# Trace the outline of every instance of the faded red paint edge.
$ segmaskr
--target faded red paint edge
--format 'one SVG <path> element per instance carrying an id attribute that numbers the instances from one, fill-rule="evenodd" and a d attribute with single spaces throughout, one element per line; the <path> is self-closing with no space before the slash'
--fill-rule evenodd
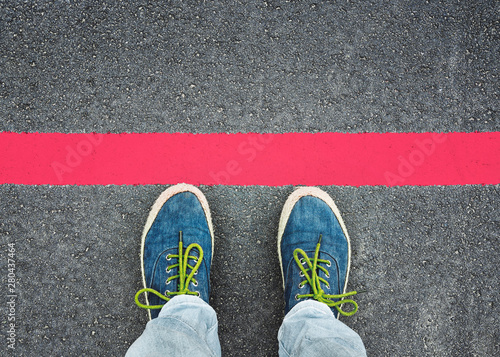
<path id="1" fill-rule="evenodd" d="M 0 132 L 0 184 L 49 185 L 135 185 L 189 183 L 197 185 L 259 185 L 272 186 L 295 185 L 347 185 L 351 186 L 374 185 L 398 186 L 407 185 L 437 185 L 500 184 L 500 132 L 468 133 L 340 133 L 231 134 L 219 133 L 203 134 L 175 133 L 85 134 Z"/>

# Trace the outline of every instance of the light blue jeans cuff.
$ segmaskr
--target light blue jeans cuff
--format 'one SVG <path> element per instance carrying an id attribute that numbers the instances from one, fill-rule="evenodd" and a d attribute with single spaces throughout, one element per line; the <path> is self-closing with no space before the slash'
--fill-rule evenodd
<path id="1" fill-rule="evenodd" d="M 148 322 L 142 335 L 132 344 L 127 352 L 126 357 L 145 356 L 151 357 L 162 356 L 184 356 L 188 357 L 221 356 L 221 349 L 218 334 L 218 324 L 216 314 L 211 306 L 196 296 L 182 295 L 175 297 L 165 304 L 158 317 Z"/>
<path id="2" fill-rule="evenodd" d="M 184 357 L 221 356 L 221 350 L 218 335 L 218 325 L 215 311 L 199 297 L 182 295 L 172 298 L 162 309 L 158 318 L 152 320 L 147 324 L 144 332 L 129 348 L 126 357 L 145 356 L 177 356 Z M 366 356 L 366 351 L 359 335 L 337 319 L 325 304 L 312 300 L 306 300 L 296 305 L 286 316 L 278 333 L 279 347 L 279 356 L 283 357 L 318 356 Z"/>
<path id="3" fill-rule="evenodd" d="M 366 351 L 363 343 L 359 335 L 335 317 L 329 307 L 323 303 L 318 302 L 314 300 L 306 300 L 299 303 L 290 310 L 286 316 L 278 332 L 279 348 L 279 357 L 296 357 L 307 356 L 312 357 L 319 356 L 323 357 L 326 356 L 337 357 L 366 356 Z"/>

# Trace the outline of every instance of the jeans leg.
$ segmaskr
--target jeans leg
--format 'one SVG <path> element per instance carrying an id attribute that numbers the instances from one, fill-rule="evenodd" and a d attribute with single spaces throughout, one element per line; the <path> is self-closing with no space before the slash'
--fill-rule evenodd
<path id="1" fill-rule="evenodd" d="M 127 352 L 126 357 L 145 356 L 151 357 L 160 356 L 184 356 L 188 357 L 201 356 L 221 356 L 221 350 L 218 335 L 218 324 L 216 314 L 212 307 L 198 297 L 185 295 L 175 297 L 165 304 L 158 317 L 148 322 L 142 335 L 132 344 Z"/>
<path id="2" fill-rule="evenodd" d="M 279 357 L 319 356 L 323 357 L 328 356 L 366 356 L 365 347 L 359 335 L 336 318 L 335 317 L 328 306 L 314 300 L 307 300 L 297 304 L 286 316 L 278 333 L 279 347 Z"/>

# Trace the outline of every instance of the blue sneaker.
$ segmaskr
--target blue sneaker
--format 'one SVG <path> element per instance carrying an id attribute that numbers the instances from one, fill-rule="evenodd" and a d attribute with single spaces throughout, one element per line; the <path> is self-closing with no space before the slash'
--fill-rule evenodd
<path id="1" fill-rule="evenodd" d="M 157 317 L 164 304 L 176 295 L 191 295 L 198 296 L 208 303 L 210 291 L 210 270 L 213 253 L 213 228 L 208 203 L 202 192 L 196 187 L 186 184 L 179 184 L 166 189 L 155 202 L 150 212 L 142 235 L 141 260 L 144 288 L 137 292 L 135 299 L 138 306 L 147 309 L 150 320 Z M 139 303 L 139 297 L 144 292 L 146 304 Z"/>
<path id="2" fill-rule="evenodd" d="M 309 299 L 313 299 L 326 304 L 330 307 L 337 318 L 341 314 L 347 316 L 353 315 L 359 307 L 353 300 L 343 298 L 356 294 L 356 292 L 346 293 L 346 288 L 350 265 L 350 244 L 348 234 L 337 207 L 329 195 L 325 192 L 315 187 L 302 187 L 293 192 L 287 200 L 282 211 L 279 225 L 278 240 L 278 251 L 283 278 L 285 298 L 285 314 L 301 301 Z M 345 303 L 353 304 L 353 309 L 348 312 L 343 311 L 340 306 Z"/>

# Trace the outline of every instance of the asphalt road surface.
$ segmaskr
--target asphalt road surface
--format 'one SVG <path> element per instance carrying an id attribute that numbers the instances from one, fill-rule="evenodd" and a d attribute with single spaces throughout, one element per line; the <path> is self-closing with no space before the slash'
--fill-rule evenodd
<path id="1" fill-rule="evenodd" d="M 91 132 L 229 132 L 484 132 L 500 130 L 498 113 L 499 5 L 493 1 L 339 1 L 317 2 L 261 1 L 231 2 L 209 1 L 103 1 L 0 1 L 0 131 L 84 133 Z M 494 356 L 500 354 L 499 311 L 499 186 L 361 186 L 325 186 L 340 208 L 352 239 L 353 257 L 348 289 L 367 291 L 356 298 L 360 312 L 342 320 L 361 335 L 369 356 Z M 141 232 L 151 204 L 167 186 L 30 186 L 0 184 L 0 214 L 1 348 L 15 356 L 121 356 L 142 332 L 147 321 L 147 313 L 135 306 L 134 295 L 141 286 L 139 253 Z M 212 305 L 218 314 L 222 351 L 224 356 L 276 356 L 278 348 L 276 337 L 283 315 L 284 302 L 276 242 L 279 213 L 293 186 L 200 186 L 211 206 L 215 228 L 216 243 L 212 274 Z M 8 248 L 16 249 L 15 350 L 9 350 Z"/>

